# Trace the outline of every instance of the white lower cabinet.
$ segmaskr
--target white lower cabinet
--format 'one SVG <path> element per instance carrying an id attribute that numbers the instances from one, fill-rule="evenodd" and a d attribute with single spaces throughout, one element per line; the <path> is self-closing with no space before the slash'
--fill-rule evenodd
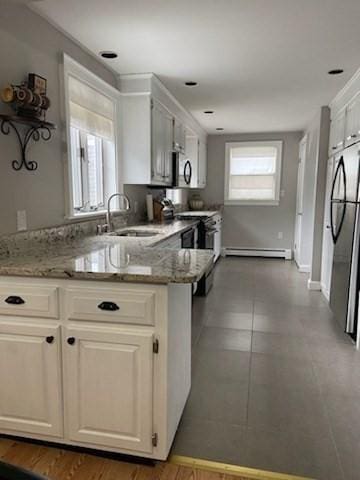
<path id="1" fill-rule="evenodd" d="M 65 374 L 64 390 L 67 416 L 67 429 L 70 440 L 97 444 L 148 453 L 152 452 L 153 414 L 153 334 L 119 327 L 113 328 L 77 327 L 65 327 L 63 344 L 64 348 Z"/>
<path id="2" fill-rule="evenodd" d="M 31 320 L 25 323 L 20 319 L 2 317 L 0 321 L 0 429 L 7 429 L 11 431 L 60 437 L 63 432 L 61 390 L 61 366 L 60 357 L 61 339 L 59 326 L 32 323 Z"/>
<path id="3" fill-rule="evenodd" d="M 0 290 L 6 293 L 0 299 L 0 433 L 25 437 L 163 460 L 167 457 L 190 390 L 191 368 L 190 358 L 191 346 L 191 285 L 155 285 L 92 281 L 58 280 L 0 277 Z M 49 318 L 34 317 L 34 308 L 22 309 L 22 316 L 18 316 L 19 302 L 8 302 L 8 298 L 21 295 L 25 306 L 30 305 L 29 291 L 34 296 L 52 291 L 58 292 L 59 303 L 55 302 L 50 309 L 41 309 Z"/>

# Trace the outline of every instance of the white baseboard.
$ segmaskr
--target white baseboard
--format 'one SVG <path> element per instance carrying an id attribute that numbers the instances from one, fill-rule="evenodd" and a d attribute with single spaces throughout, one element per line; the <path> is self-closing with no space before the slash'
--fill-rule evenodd
<path id="1" fill-rule="evenodd" d="M 308 281 L 307 285 L 309 290 L 317 291 L 321 291 L 321 282 L 319 281 L 314 281 L 310 279 L 308 279 Z"/>
<path id="2" fill-rule="evenodd" d="M 298 269 L 300 273 L 310 273 L 310 265 L 298 265 Z"/>
<path id="3" fill-rule="evenodd" d="M 330 300 L 330 294 L 329 290 L 327 290 L 324 283 L 321 283 L 321 290 L 324 296 L 329 303 Z"/>
<path id="4" fill-rule="evenodd" d="M 237 248 L 227 247 L 223 249 L 224 251 L 224 256 L 236 256 L 259 257 L 282 258 L 288 260 L 292 260 L 292 249 L 278 249 L 276 248 L 272 249 L 268 248 L 264 249 L 248 248 Z"/>

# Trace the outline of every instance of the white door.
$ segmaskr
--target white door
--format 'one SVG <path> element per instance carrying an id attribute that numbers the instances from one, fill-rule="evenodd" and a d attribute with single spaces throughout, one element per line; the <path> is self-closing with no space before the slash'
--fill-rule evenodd
<path id="1" fill-rule="evenodd" d="M 297 189 L 296 212 L 295 226 L 294 243 L 294 257 L 297 264 L 299 267 L 301 264 L 301 244 L 302 226 L 303 206 L 304 184 L 305 167 L 307 146 L 307 137 L 305 136 L 301 141 L 299 145 L 299 161 L 298 166 Z"/>
<path id="2" fill-rule="evenodd" d="M 116 327 L 79 327 L 65 328 L 64 345 L 66 417 L 65 423 L 69 439 L 99 445 L 150 453 L 152 452 L 153 386 L 153 334 L 139 330 Z"/>
<path id="3" fill-rule="evenodd" d="M 331 279 L 334 247 L 331 233 L 330 216 L 330 201 L 332 184 L 333 180 L 335 160 L 333 157 L 328 160 L 327 169 L 326 192 L 325 198 L 324 213 L 323 238 L 322 256 L 321 275 L 321 285 L 323 293 L 328 300 L 330 296 Z"/>
<path id="4" fill-rule="evenodd" d="M 3 317 L 0 321 L 0 429 L 12 430 L 16 433 L 26 433 L 48 435 L 58 437 L 62 436 L 63 426 L 62 421 L 61 376 L 60 348 L 61 346 L 60 327 L 54 326 L 40 325 L 19 319 Z"/>

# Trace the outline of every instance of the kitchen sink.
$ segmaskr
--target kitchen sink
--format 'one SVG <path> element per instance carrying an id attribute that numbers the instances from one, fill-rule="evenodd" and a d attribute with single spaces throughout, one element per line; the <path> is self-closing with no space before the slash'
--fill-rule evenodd
<path id="1" fill-rule="evenodd" d="M 161 232 L 156 231 L 144 230 L 121 230 L 123 231 L 109 233 L 111 234 L 108 234 L 113 236 L 128 237 L 152 237 L 157 235 Z"/>

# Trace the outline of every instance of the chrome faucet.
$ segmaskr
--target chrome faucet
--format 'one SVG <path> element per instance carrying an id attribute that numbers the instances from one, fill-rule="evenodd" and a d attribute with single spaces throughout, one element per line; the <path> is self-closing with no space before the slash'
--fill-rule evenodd
<path id="1" fill-rule="evenodd" d="M 125 210 L 122 211 L 129 211 L 131 207 L 130 206 L 130 201 L 127 195 L 126 195 L 122 193 L 114 193 L 114 194 L 110 196 L 107 203 L 107 207 L 106 220 L 107 231 L 110 232 L 113 230 L 112 217 L 110 208 L 112 199 L 116 197 L 123 198 L 125 202 Z"/>

